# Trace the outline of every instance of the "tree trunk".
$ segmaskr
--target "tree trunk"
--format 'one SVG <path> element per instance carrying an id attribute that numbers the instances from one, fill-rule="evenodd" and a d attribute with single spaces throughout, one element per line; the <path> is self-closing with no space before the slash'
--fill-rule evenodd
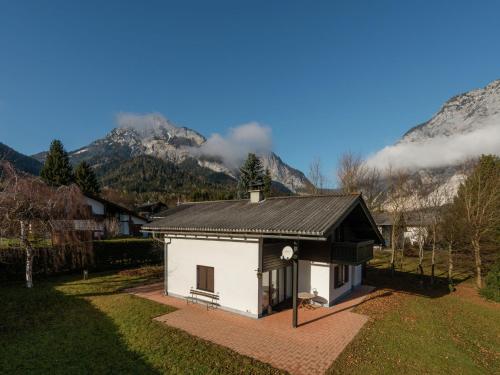
<path id="1" fill-rule="evenodd" d="M 436 242 L 436 238 L 435 229 L 434 227 L 433 234 L 432 255 L 431 264 L 431 285 L 434 285 L 435 277 L 435 256 Z"/>
<path id="2" fill-rule="evenodd" d="M 33 249 L 29 245 L 26 250 L 26 285 L 29 289 L 33 287 L 32 268 L 33 270 Z"/>
<path id="3" fill-rule="evenodd" d="M 423 262 L 424 254 L 423 250 L 424 244 L 422 240 L 420 238 L 419 240 L 419 261 L 418 268 L 420 275 L 420 284 L 423 285 L 424 279 L 424 275 Z"/>
<path id="4" fill-rule="evenodd" d="M 405 239 L 403 235 L 403 239 L 401 251 L 401 259 L 400 261 L 401 271 L 404 272 L 404 259 L 405 243 Z"/>
<path id="5" fill-rule="evenodd" d="M 479 241 L 476 236 L 472 241 L 472 245 L 474 252 L 475 261 L 476 275 L 476 284 L 477 288 L 481 289 L 482 287 L 482 265 L 480 253 L 480 241 Z"/>
<path id="6" fill-rule="evenodd" d="M 394 276 L 395 266 L 394 262 L 395 262 L 396 243 L 396 227 L 394 224 L 392 229 L 391 236 L 391 250 L 392 250 L 390 263 L 391 267 L 391 275 Z"/>
<path id="7" fill-rule="evenodd" d="M 27 240 L 26 229 L 26 224 L 23 220 L 20 223 L 21 243 L 26 249 L 26 286 L 31 289 L 33 286 L 32 270 L 33 268 L 33 250 L 31 246 Z"/>
<path id="8" fill-rule="evenodd" d="M 453 261 L 452 246 L 452 242 L 449 242 L 448 247 L 448 282 L 450 290 L 454 290 L 453 275 Z"/>

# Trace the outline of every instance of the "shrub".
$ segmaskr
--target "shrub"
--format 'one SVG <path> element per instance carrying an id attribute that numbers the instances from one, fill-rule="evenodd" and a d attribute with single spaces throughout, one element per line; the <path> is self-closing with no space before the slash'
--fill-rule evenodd
<path id="1" fill-rule="evenodd" d="M 498 302 L 500 302 L 500 260 L 498 260 L 493 266 L 486 276 L 485 281 L 485 286 L 480 290 L 481 295 L 488 299 Z"/>
<path id="2" fill-rule="evenodd" d="M 122 239 L 101 240 L 93 242 L 94 254 L 94 260 L 95 268 L 99 270 L 108 269 L 134 267 L 145 265 L 161 264 L 163 254 L 162 249 L 156 241 L 152 239 L 122 238 Z"/>

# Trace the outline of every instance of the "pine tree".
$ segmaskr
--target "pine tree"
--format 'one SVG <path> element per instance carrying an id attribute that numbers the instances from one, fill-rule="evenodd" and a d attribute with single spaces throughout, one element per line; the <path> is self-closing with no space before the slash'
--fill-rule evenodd
<path id="1" fill-rule="evenodd" d="M 68 185 L 74 181 L 74 177 L 72 167 L 67 153 L 64 149 L 63 144 L 58 140 L 52 140 L 49 151 L 43 167 L 40 173 L 41 178 L 48 184 L 53 186 Z"/>
<path id="2" fill-rule="evenodd" d="M 100 187 L 95 173 L 88 163 L 83 161 L 75 168 L 75 181 L 82 191 L 84 193 L 96 195 L 100 194 Z"/>
<path id="3" fill-rule="evenodd" d="M 265 197 L 270 197 L 271 195 L 272 179 L 271 174 L 269 168 L 266 168 L 265 173 L 263 179 L 264 189 L 264 193 Z"/>
<path id="4" fill-rule="evenodd" d="M 249 153 L 247 158 L 244 164 L 240 169 L 240 176 L 238 189 L 241 196 L 246 196 L 250 186 L 253 185 L 262 185 L 264 182 L 264 175 L 262 163 L 260 159 L 253 153 Z"/>

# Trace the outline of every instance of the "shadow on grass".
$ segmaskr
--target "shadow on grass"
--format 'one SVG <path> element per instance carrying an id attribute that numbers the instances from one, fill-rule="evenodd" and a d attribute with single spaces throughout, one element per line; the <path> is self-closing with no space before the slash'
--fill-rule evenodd
<path id="1" fill-rule="evenodd" d="M 0 311 L 0 373 L 5 374 L 84 374 L 92 373 L 101 374 L 109 373 L 126 374 L 157 374 L 158 372 L 142 359 L 138 353 L 129 350 L 117 327 L 109 317 L 100 311 L 85 299 L 76 296 L 65 294 L 55 289 L 51 283 L 39 282 L 34 289 L 28 289 L 21 285 L 0 286 L 0 300 L 2 304 Z"/>
<path id="2" fill-rule="evenodd" d="M 345 308 L 333 311 L 330 313 L 304 322 L 298 325 L 300 326 L 304 326 L 306 325 L 320 320 L 337 314 L 347 310 L 350 310 L 363 304 L 369 301 L 376 300 L 374 299 L 384 298 L 389 296 L 393 294 L 392 292 L 384 292 L 384 293 L 372 296 L 364 299 L 358 303 L 353 305 L 346 306 Z M 350 298 L 347 297 L 340 302 L 343 302 L 348 301 Z"/>
<path id="3" fill-rule="evenodd" d="M 433 283 L 430 275 L 426 274 L 422 276 L 414 272 L 396 270 L 393 272 L 388 268 L 381 268 L 368 265 L 366 275 L 363 283 L 369 285 L 374 286 L 379 289 L 386 289 L 403 293 L 431 298 L 440 298 L 450 293 L 447 274 L 443 272 L 436 272 Z M 457 285 L 469 279 L 471 277 L 465 273 L 460 275 L 454 274 L 454 285 Z"/>

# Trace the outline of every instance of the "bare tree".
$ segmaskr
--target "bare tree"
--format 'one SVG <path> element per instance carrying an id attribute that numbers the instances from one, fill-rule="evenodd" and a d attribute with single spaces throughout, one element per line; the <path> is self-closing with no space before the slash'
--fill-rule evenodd
<path id="1" fill-rule="evenodd" d="M 378 211 L 380 210 L 385 190 L 383 184 L 380 171 L 378 169 L 368 166 L 363 158 L 359 154 L 355 154 L 349 151 L 345 153 L 339 158 L 337 172 L 337 177 L 341 190 L 347 193 L 361 192 L 368 206 L 371 210 Z"/>
<path id="2" fill-rule="evenodd" d="M 26 284 L 29 289 L 33 286 L 33 260 L 36 246 L 48 240 L 55 229 L 60 229 L 69 225 L 73 226 L 75 221 L 69 219 L 81 218 L 85 212 L 83 200 L 80 200 L 81 194 L 76 186 L 63 186 L 57 189 L 47 185 L 39 178 L 18 173 L 11 164 L 3 162 L 0 167 L 3 172 L 0 184 L 0 225 L 9 236 L 19 239 L 21 247 L 26 251 Z"/>
<path id="3" fill-rule="evenodd" d="M 313 186 L 312 191 L 313 194 L 320 194 L 322 193 L 326 183 L 326 178 L 322 171 L 322 165 L 320 157 L 316 157 L 310 162 L 308 176 Z"/>
<path id="4" fill-rule="evenodd" d="M 337 174 L 337 178 L 339 182 L 340 188 L 345 192 L 350 193 L 359 191 L 360 180 L 361 180 L 365 172 L 365 168 L 363 158 L 358 154 L 349 151 L 341 155 L 338 162 Z"/>
<path id="5" fill-rule="evenodd" d="M 401 247 L 402 252 L 401 256 L 404 257 L 404 245 L 405 241 L 404 234 L 406 226 L 405 219 L 409 202 L 409 176 L 407 172 L 403 170 L 395 170 L 391 168 L 388 168 L 387 173 L 387 178 L 388 186 L 386 194 L 387 202 L 387 207 L 392 219 L 393 228 L 391 235 L 391 272 L 394 273 L 395 267 L 395 263 L 398 247 Z"/>
<path id="6" fill-rule="evenodd" d="M 482 288 L 482 259 L 481 254 L 482 246 L 482 242 L 485 237 L 492 234 L 500 224 L 500 159 L 492 155 L 483 155 L 476 164 L 472 172 L 460 187 L 454 203 L 458 212 L 459 217 L 463 219 L 464 223 L 464 230 L 472 247 L 474 256 L 476 279 L 476 284 L 478 288 Z"/>

